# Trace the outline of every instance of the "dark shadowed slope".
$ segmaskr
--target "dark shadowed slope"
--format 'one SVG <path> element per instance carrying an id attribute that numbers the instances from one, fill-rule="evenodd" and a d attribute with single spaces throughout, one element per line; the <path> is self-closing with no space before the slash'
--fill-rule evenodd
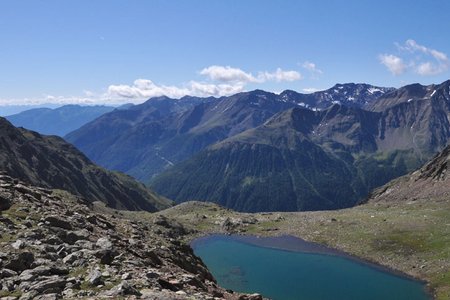
<path id="1" fill-rule="evenodd" d="M 103 201 L 111 207 L 134 210 L 140 209 L 153 211 L 170 206 L 170 201 L 157 195 L 127 175 L 107 171 L 95 165 L 74 147 L 66 142 L 61 138 L 54 136 L 43 136 L 35 132 L 12 126 L 7 120 L 0 118 L 0 169 L 5 171 L 12 176 L 35 185 L 50 188 L 63 189 L 92 201 Z"/>

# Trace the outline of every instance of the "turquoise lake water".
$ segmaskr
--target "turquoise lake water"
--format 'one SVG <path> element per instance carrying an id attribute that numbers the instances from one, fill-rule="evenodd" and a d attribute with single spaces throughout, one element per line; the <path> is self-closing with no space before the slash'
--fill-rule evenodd
<path id="1" fill-rule="evenodd" d="M 215 235 L 198 239 L 191 244 L 196 255 L 202 259 L 221 286 L 225 288 L 241 292 L 258 293 L 275 300 L 404 300 L 429 300 L 430 296 L 426 292 L 422 283 L 390 273 L 385 270 L 348 257 L 344 257 L 322 247 L 291 237 L 271 238 L 266 240 L 262 238 Z M 273 247 L 291 250 L 274 249 Z"/>

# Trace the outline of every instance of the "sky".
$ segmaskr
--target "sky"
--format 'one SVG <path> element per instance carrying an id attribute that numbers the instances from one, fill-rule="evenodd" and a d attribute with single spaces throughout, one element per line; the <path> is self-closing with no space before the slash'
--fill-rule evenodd
<path id="1" fill-rule="evenodd" d="M 450 78 L 450 17 L 450 0 L 385 1 L 347 0 L 301 0 L 270 1 L 264 0 L 163 0 L 159 1 L 121 0 L 0 0 L 0 105 L 63 104 L 71 103 L 92 104 L 104 104 L 139 103 L 151 97 L 163 95 L 179 98 L 185 95 L 206 96 L 221 96 L 254 89 L 261 89 L 278 93 L 286 89 L 307 93 L 332 87 L 335 83 L 362 82 L 380 86 L 398 87 L 417 82 L 424 84 L 440 83 Z"/>

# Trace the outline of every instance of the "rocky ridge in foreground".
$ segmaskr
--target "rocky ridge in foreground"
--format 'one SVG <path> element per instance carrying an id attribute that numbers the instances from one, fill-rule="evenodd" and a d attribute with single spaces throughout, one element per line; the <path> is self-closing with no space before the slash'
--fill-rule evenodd
<path id="1" fill-rule="evenodd" d="M 217 286 L 214 279 L 200 259 L 195 256 L 189 246 L 179 242 L 181 236 L 190 232 L 177 222 L 161 215 L 153 217 L 151 221 L 135 221 L 127 219 L 118 211 L 111 214 L 94 212 L 91 205 L 80 198 L 63 191 L 38 188 L 23 183 L 4 174 L 0 174 L 0 295 L 6 299 L 115 298 L 138 299 L 262 299 L 259 295 L 244 295 L 225 290 Z"/>

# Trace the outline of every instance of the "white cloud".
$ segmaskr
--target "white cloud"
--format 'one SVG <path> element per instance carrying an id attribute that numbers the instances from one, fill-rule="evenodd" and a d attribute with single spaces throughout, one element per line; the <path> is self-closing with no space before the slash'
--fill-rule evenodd
<path id="1" fill-rule="evenodd" d="M 312 62 L 308 61 L 305 61 L 302 65 L 303 68 L 309 71 L 314 79 L 317 79 L 318 76 L 324 73 L 323 72 L 323 71 L 317 68 L 316 64 Z"/>
<path id="2" fill-rule="evenodd" d="M 436 60 L 441 61 L 448 61 L 448 58 L 446 54 L 437 50 L 429 48 L 425 46 L 421 45 L 420 45 L 414 40 L 410 39 L 405 42 L 405 46 L 398 45 L 400 49 L 405 50 L 412 52 L 412 53 L 417 51 L 421 52 L 425 54 L 428 54 L 435 58 Z"/>
<path id="3" fill-rule="evenodd" d="M 279 82 L 284 81 L 294 81 L 302 79 L 302 76 L 299 72 L 290 70 L 291 71 L 285 71 L 278 67 L 274 72 L 263 71 L 265 72 L 259 72 L 257 76 L 255 76 L 238 68 L 234 68 L 229 66 L 222 66 L 214 65 L 203 69 L 199 73 L 206 76 L 210 79 L 216 81 L 232 83 L 263 83 L 267 81 L 275 81 Z"/>
<path id="4" fill-rule="evenodd" d="M 260 82 L 271 81 L 275 81 L 279 82 L 284 81 L 290 81 L 288 82 L 299 80 L 303 78 L 301 74 L 299 72 L 295 71 L 284 71 L 280 68 L 276 68 L 278 69 L 274 72 L 271 73 L 269 72 L 258 73 L 258 78 Z"/>
<path id="5" fill-rule="evenodd" d="M 303 88 L 302 91 L 306 93 L 313 93 L 319 91 L 319 89 L 311 87 L 312 88 Z"/>
<path id="6" fill-rule="evenodd" d="M 96 103 L 109 104 L 121 104 L 126 97 L 126 102 L 140 103 L 144 100 L 154 97 L 163 96 L 167 96 L 173 98 L 180 98 L 187 95 L 203 97 L 214 96 L 226 96 L 245 91 L 248 84 L 260 84 L 269 81 L 281 82 L 282 81 L 293 81 L 302 79 L 302 75 L 296 71 L 285 71 L 278 67 L 274 72 L 259 72 L 257 76 L 237 68 L 233 68 L 229 66 L 221 66 L 213 65 L 202 70 L 198 73 L 206 77 L 205 81 L 189 81 L 179 86 L 158 84 L 148 79 L 137 79 L 131 84 L 115 84 L 109 85 L 104 93 L 95 93 L 87 90 L 83 91 L 84 96 L 78 97 L 53 96 L 47 95 L 34 99 L 0 99 L 0 105 L 8 105 L 49 103 L 66 104 L 71 103 L 92 104 Z"/>
<path id="7" fill-rule="evenodd" d="M 415 69 L 415 72 L 420 75 L 427 76 L 436 75 L 441 73 L 447 70 L 448 69 L 448 65 L 438 65 L 434 64 L 431 62 L 420 63 Z"/>
<path id="8" fill-rule="evenodd" d="M 244 91 L 244 84 L 233 84 L 235 85 L 227 84 L 214 84 L 202 83 L 194 81 L 191 81 L 190 84 L 191 95 L 202 96 L 219 96 L 230 95 L 238 93 Z"/>
<path id="9" fill-rule="evenodd" d="M 117 97 L 128 98 L 141 99 L 155 97 L 165 95 L 170 97 L 179 98 L 185 95 L 189 94 L 189 89 L 172 86 L 158 85 L 154 84 L 151 80 L 145 79 L 138 79 L 133 82 L 133 85 L 126 85 L 122 84 L 118 85 L 109 85 L 107 94 L 112 97 Z"/>
<path id="10" fill-rule="evenodd" d="M 158 85 L 147 79 L 138 79 L 134 81 L 132 85 L 109 85 L 107 95 L 111 98 L 146 99 L 163 95 L 174 98 L 180 98 L 186 95 L 197 96 L 225 96 L 244 91 L 247 84 L 253 83 L 258 84 L 270 81 L 274 81 L 278 82 L 285 81 L 294 81 L 302 79 L 302 75 L 296 71 L 285 71 L 278 67 L 274 72 L 259 72 L 257 76 L 239 69 L 228 66 L 222 66 L 214 65 L 203 69 L 199 73 L 207 77 L 208 82 L 191 81 L 182 87 L 172 86 Z"/>
<path id="11" fill-rule="evenodd" d="M 45 104 L 59 104 L 63 105 L 68 104 L 73 104 L 92 105 L 100 102 L 98 97 L 68 96 L 62 96 L 44 95 L 44 96 L 32 98 L 23 98 L 17 99 L 13 98 L 5 99 L 0 98 L 0 106 L 13 106 L 18 105 L 31 106 Z"/>
<path id="12" fill-rule="evenodd" d="M 395 75 L 401 74 L 409 70 L 417 74 L 424 76 L 428 76 L 440 74 L 446 71 L 450 68 L 450 61 L 445 53 L 425 46 L 417 43 L 415 40 L 409 39 L 403 44 L 395 44 L 403 58 L 390 54 L 379 55 L 380 61 Z M 408 59 L 408 64 L 403 62 Z"/>
<path id="13" fill-rule="evenodd" d="M 387 67 L 390 72 L 395 75 L 398 75 L 403 74 L 407 66 L 406 65 L 400 57 L 390 54 L 380 54 L 379 57 L 380 62 Z"/>
<path id="14" fill-rule="evenodd" d="M 110 85 L 108 88 L 107 95 L 111 98 L 147 99 L 149 98 L 161 96 L 166 96 L 174 98 L 180 98 L 187 95 L 196 96 L 223 96 L 232 94 L 243 91 L 244 85 L 240 83 L 232 84 L 221 84 L 203 83 L 195 81 L 192 81 L 184 87 L 158 85 L 147 79 L 138 79 L 134 81 L 133 85 Z"/>
<path id="15" fill-rule="evenodd" d="M 200 74 L 207 76 L 212 80 L 226 82 L 256 82 L 257 80 L 252 74 L 244 72 L 243 70 L 237 68 L 233 68 L 229 66 L 222 66 L 214 65 L 206 68 L 200 71 Z"/>

